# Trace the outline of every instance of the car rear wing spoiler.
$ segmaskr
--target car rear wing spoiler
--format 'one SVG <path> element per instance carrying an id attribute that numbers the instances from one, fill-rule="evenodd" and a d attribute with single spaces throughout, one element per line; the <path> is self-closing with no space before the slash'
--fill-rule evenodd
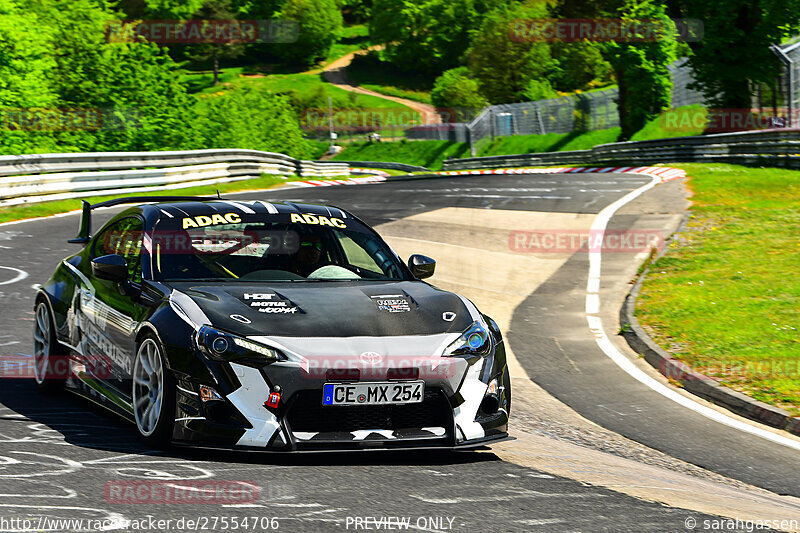
<path id="1" fill-rule="evenodd" d="M 126 204 L 137 204 L 159 202 L 194 201 L 209 201 L 220 200 L 221 198 L 218 191 L 218 197 L 167 196 L 140 196 L 119 198 L 92 204 L 85 200 L 82 200 L 82 213 L 78 235 L 67 242 L 74 244 L 87 244 L 91 238 L 91 211 L 98 208 L 103 208 Z"/>

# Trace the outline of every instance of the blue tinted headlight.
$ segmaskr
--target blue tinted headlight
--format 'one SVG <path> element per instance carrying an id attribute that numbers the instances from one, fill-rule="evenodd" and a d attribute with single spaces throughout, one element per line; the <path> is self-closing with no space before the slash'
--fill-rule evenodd
<path id="1" fill-rule="evenodd" d="M 199 348 L 211 358 L 219 360 L 230 360 L 242 358 L 255 358 L 267 361 L 276 361 L 284 358 L 280 351 L 275 349 L 226 332 L 221 331 L 209 326 L 202 326 L 197 333 L 197 343 Z"/>
<path id="2" fill-rule="evenodd" d="M 212 350 L 216 353 L 222 355 L 228 350 L 229 346 L 228 339 L 224 336 L 218 336 L 212 341 L 211 346 Z"/>
<path id="3" fill-rule="evenodd" d="M 477 355 L 484 356 L 489 354 L 492 346 L 491 335 L 487 330 L 480 322 L 476 321 L 457 339 L 446 348 L 443 355 L 447 356 L 470 355 Z"/>

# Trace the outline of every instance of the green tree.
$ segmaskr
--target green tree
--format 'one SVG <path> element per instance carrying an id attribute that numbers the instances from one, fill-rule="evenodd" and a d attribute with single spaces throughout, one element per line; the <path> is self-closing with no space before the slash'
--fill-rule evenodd
<path id="1" fill-rule="evenodd" d="M 190 17 L 194 14 L 202 7 L 204 0 L 120 0 L 116 3 L 115 7 L 123 12 L 127 18 L 134 19 L 181 19 Z"/>
<path id="2" fill-rule="evenodd" d="M 339 4 L 344 16 L 348 22 L 355 23 L 363 23 L 368 21 L 371 17 L 373 0 L 339 0 Z"/>
<path id="3" fill-rule="evenodd" d="M 670 108 L 672 83 L 668 67 L 676 58 L 675 26 L 667 16 L 664 6 L 648 0 L 627 0 L 618 13 L 623 22 L 634 22 L 639 20 L 658 21 L 659 27 L 664 29 L 655 41 L 633 42 L 610 42 L 601 44 L 602 53 L 614 70 L 619 89 L 618 106 L 621 130 L 620 139 L 627 140 L 650 120 L 655 118 L 665 109 Z"/>
<path id="4" fill-rule="evenodd" d="M 0 43 L 14 43 L 14 47 L 0 46 L 0 81 L 0 106 L 35 107 L 34 115 L 53 117 L 87 117 L 86 123 L 50 124 L 40 132 L 34 128 L 22 129 L 0 137 L 0 146 L 5 153 L 56 151 L 150 150 L 187 146 L 186 124 L 192 103 L 178 79 L 177 67 L 164 50 L 153 44 L 134 41 L 109 42 L 106 35 L 107 24 L 114 19 L 111 13 L 99 7 L 94 0 L 15 0 L 14 6 L 7 0 L 0 0 L 6 3 L 0 19 L 0 34 L 5 33 L 5 24 L 12 24 L 15 28 L 12 40 L 0 39 Z M 28 54 L 23 62 L 13 58 L 17 48 Z M 25 16 L 16 20 L 12 12 L 14 8 Z M 17 98 L 4 97 L 4 88 Z M 18 77 L 26 83 L 16 83 Z M 2 73 L 3 64 L 9 69 Z"/>
<path id="5" fill-rule="evenodd" d="M 274 48 L 277 54 L 287 63 L 301 65 L 310 65 L 325 58 L 334 42 L 338 39 L 342 26 L 342 17 L 335 0 L 286 0 L 277 18 L 295 21 L 298 23 L 298 38 L 296 42 L 285 44 L 276 44 Z"/>
<path id="6" fill-rule="evenodd" d="M 369 26 L 371 40 L 377 44 L 385 44 L 387 58 L 402 70 L 424 72 L 430 75 L 436 75 L 460 64 L 466 45 L 475 31 L 480 27 L 482 16 L 496 3 L 475 0 L 375 0 Z"/>
<path id="7" fill-rule="evenodd" d="M 658 0 L 614 0 L 601 4 L 591 0 L 561 0 L 552 10 L 556 15 L 568 18 L 592 17 L 596 18 L 621 19 L 623 24 L 646 20 L 644 32 L 658 27 L 657 38 L 638 33 L 639 27 L 630 26 L 638 31 L 634 37 L 618 42 L 597 42 L 593 43 L 613 69 L 619 89 L 618 108 L 621 129 L 620 140 L 627 140 L 649 120 L 653 119 L 664 109 L 669 107 L 672 84 L 668 67 L 676 58 L 675 24 L 667 17 L 665 6 Z"/>
<path id="8" fill-rule="evenodd" d="M 50 74 L 55 65 L 55 60 L 52 54 L 53 33 L 46 19 L 29 10 L 30 6 L 27 2 L 16 0 L 0 0 L 0 131 L 0 153 L 11 154 L 23 153 L 27 151 L 51 151 L 55 141 L 47 132 L 30 132 L 24 113 L 31 108 L 50 108 L 58 102 L 58 96 L 50 83 Z"/>
<path id="9" fill-rule="evenodd" d="M 149 43 L 138 43 L 134 45 L 109 47 L 104 53 L 102 67 L 96 74 L 98 86 L 104 88 L 93 97 L 93 103 L 106 111 L 109 128 L 98 131 L 97 142 L 103 144 L 102 149 L 107 150 L 123 149 L 140 150 L 189 149 L 195 148 L 192 137 L 188 133 L 191 129 L 191 111 L 194 101 L 180 82 L 177 66 L 164 49 Z"/>
<path id="10" fill-rule="evenodd" d="M 308 142 L 303 139 L 297 117 L 286 97 L 275 95 L 263 89 L 238 88 L 217 96 L 211 95 L 198 102 L 193 120 L 193 127 L 198 148 L 246 148 L 283 153 L 298 158 L 307 158 L 311 152 Z"/>
<path id="11" fill-rule="evenodd" d="M 500 7 L 488 15 L 475 35 L 468 53 L 467 63 L 472 74 L 478 81 L 482 92 L 492 104 L 516 102 L 528 99 L 525 95 L 531 80 L 546 80 L 557 69 L 557 64 L 551 57 L 548 44 L 541 42 L 531 42 L 524 39 L 511 39 L 511 29 L 514 21 L 545 17 L 546 13 L 544 6 L 527 6 L 514 5 Z"/>
<path id="12" fill-rule="evenodd" d="M 567 92 L 590 89 L 593 83 L 604 85 L 612 83 L 613 77 L 613 71 L 610 65 L 604 58 L 600 49 L 591 43 L 581 42 L 570 42 L 566 43 L 556 42 L 550 46 L 552 56 L 558 63 L 558 69 L 550 79 L 553 86 L 558 91 Z"/>
<path id="13" fill-rule="evenodd" d="M 204 61 L 211 60 L 213 73 L 213 84 L 218 86 L 220 66 L 219 62 L 221 58 L 236 58 L 245 52 L 244 43 L 232 41 L 227 42 L 201 43 L 187 46 L 186 54 L 192 61 Z M 236 15 L 231 0 L 205 0 L 202 7 L 196 14 L 199 19 L 203 20 L 205 25 L 215 20 L 231 21 L 227 23 L 232 25 Z"/>
<path id="14" fill-rule="evenodd" d="M 54 27 L 54 53 L 57 65 L 51 73 L 51 83 L 59 95 L 60 105 L 69 108 L 89 108 L 98 110 L 102 116 L 102 123 L 97 131 L 66 132 L 59 134 L 59 143 L 85 151 L 100 150 L 153 150 L 186 146 L 185 123 L 192 103 L 179 79 L 178 68 L 164 49 L 155 44 L 131 39 L 109 40 L 106 35 L 107 25 L 114 20 L 111 13 L 98 7 L 95 0 L 52 0 L 49 7 L 45 7 Z"/>
<path id="15" fill-rule="evenodd" d="M 246 18 L 257 19 L 268 19 L 272 18 L 280 11 L 286 0 L 241 0 L 239 9 L 244 14 Z"/>
<path id="16" fill-rule="evenodd" d="M 437 107 L 450 109 L 455 116 L 448 117 L 454 122 L 470 120 L 488 105 L 488 101 L 480 92 L 478 82 L 471 78 L 469 71 L 465 66 L 446 71 L 436 79 L 431 94 L 431 101 Z"/>
<path id="17" fill-rule="evenodd" d="M 689 43 L 693 53 L 689 58 L 696 82 L 695 86 L 700 89 L 711 106 L 723 108 L 750 108 L 754 85 L 758 83 L 772 84 L 781 71 L 781 64 L 769 46 L 778 43 L 800 25 L 800 0 L 672 0 L 671 5 L 675 13 L 687 18 L 702 19 L 704 26 L 703 38 L 698 41 Z"/>

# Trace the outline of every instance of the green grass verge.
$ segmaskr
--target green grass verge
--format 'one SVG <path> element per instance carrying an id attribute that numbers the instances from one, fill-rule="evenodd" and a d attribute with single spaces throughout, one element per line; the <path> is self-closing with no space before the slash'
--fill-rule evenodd
<path id="1" fill-rule="evenodd" d="M 199 91 L 196 96 L 202 99 L 213 98 L 235 88 L 245 86 L 264 89 L 274 93 L 288 95 L 292 103 L 298 110 L 301 125 L 308 133 L 310 137 L 322 138 L 327 137 L 328 125 L 328 97 L 331 97 L 335 115 L 334 126 L 340 134 L 347 133 L 347 128 L 362 125 L 368 122 L 370 117 L 379 117 L 385 127 L 378 131 L 385 137 L 402 134 L 403 128 L 395 125 L 394 129 L 390 126 L 396 122 L 406 125 L 410 123 L 421 123 L 421 115 L 409 107 L 379 97 L 349 92 L 325 81 L 319 73 L 306 73 L 254 75 L 225 76 L 229 81 L 214 87 L 208 87 Z"/>
<path id="2" fill-rule="evenodd" d="M 398 141 L 398 142 L 362 143 L 349 143 L 342 152 L 333 158 L 333 160 L 356 161 L 375 161 L 398 162 L 414 165 L 424 166 L 433 170 L 440 170 L 445 159 L 469 156 L 469 146 L 465 143 L 454 143 L 447 141 Z"/>
<path id="3" fill-rule="evenodd" d="M 349 144 L 337 158 L 343 160 L 359 160 L 392 161 L 426 166 L 435 170 L 441 169 L 442 162 L 449 157 L 456 158 L 470 157 L 469 148 L 463 143 L 453 143 L 446 141 L 421 141 L 405 142 L 401 141 L 376 144 L 360 143 Z M 573 132 L 564 134 L 524 135 L 501 137 L 491 140 L 483 140 L 477 146 L 477 156 L 511 155 L 518 154 L 563 151 L 588 150 L 597 145 L 616 142 L 620 132 L 620 127 L 579 133 Z M 665 113 L 661 116 L 649 122 L 631 140 L 648 140 L 680 136 L 700 135 L 703 128 L 696 126 L 697 122 L 704 122 L 706 111 L 702 106 L 686 106 Z M 702 120 L 697 119 L 698 113 Z"/>
<path id="4" fill-rule="evenodd" d="M 483 145 L 478 152 L 477 156 L 504 155 L 590 149 L 596 145 L 606 143 L 615 142 L 620 132 L 618 128 L 580 133 L 529 135 L 522 135 L 507 137 L 499 137 Z"/>
<path id="5" fill-rule="evenodd" d="M 698 135 L 702 134 L 706 123 L 707 109 L 699 105 L 690 105 L 663 112 L 660 116 L 650 121 L 640 130 L 631 137 L 631 141 L 638 141 Z"/>
<path id="6" fill-rule="evenodd" d="M 279 74 L 226 76 L 228 85 L 222 84 L 215 87 L 209 87 L 200 91 L 199 95 L 211 96 L 234 87 L 247 85 L 256 88 L 262 88 L 280 94 L 290 94 L 295 93 L 301 97 L 309 98 L 319 93 L 323 99 L 329 94 L 334 100 L 334 106 L 339 102 L 346 102 L 349 108 L 400 108 L 408 110 L 405 106 L 377 97 L 368 95 L 354 94 L 353 96 L 348 92 L 324 81 L 319 73 L 289 73 L 287 74 Z"/>
<path id="7" fill-rule="evenodd" d="M 144 191 L 115 195 L 101 195 L 83 198 L 91 203 L 95 203 L 114 198 L 133 196 L 160 196 L 171 195 L 202 196 L 206 195 L 216 196 L 218 190 L 221 194 L 252 190 L 266 190 L 293 181 L 303 180 L 308 178 L 294 177 L 282 178 L 278 176 L 268 175 L 262 175 L 262 177 L 241 181 L 151 192 Z M 65 200 L 44 202 L 32 204 L 8 207 L 0 207 L 0 223 L 18 220 L 52 215 L 80 209 L 82 204 L 80 199 Z M 314 180 L 338 179 L 342 177 L 318 177 Z"/>
<path id="8" fill-rule="evenodd" d="M 424 166 L 434 170 L 441 170 L 444 159 L 470 157 L 469 147 L 467 143 L 455 143 L 447 141 L 400 141 L 398 142 L 364 143 L 354 143 L 346 145 L 344 150 L 334 158 L 339 160 L 388 161 Z M 588 149 L 597 144 L 614 141 L 619 133 L 619 129 L 611 129 L 577 134 L 557 134 L 503 137 L 484 144 L 478 152 L 478 156 L 501 155 L 554 151 Z"/>
<path id="9" fill-rule="evenodd" d="M 430 93 L 423 91 L 404 89 L 399 87 L 387 85 L 382 85 L 367 83 L 359 83 L 360 86 L 366 89 L 389 96 L 397 97 L 428 104 L 431 104 Z"/>
<path id="10" fill-rule="evenodd" d="M 329 149 L 330 143 L 325 141 L 306 140 L 310 147 L 310 160 L 317 160 L 321 158 L 327 151 Z"/>
<path id="11" fill-rule="evenodd" d="M 655 262 L 643 286 L 637 305 L 637 316 L 644 327 L 661 346 L 677 358 L 726 385 L 762 401 L 784 408 L 800 416 L 800 278 L 797 274 L 800 261 L 800 171 L 771 168 L 753 168 L 723 164 L 674 164 L 687 170 L 693 195 L 690 221 L 666 255 Z"/>
<path id="12" fill-rule="evenodd" d="M 325 65 L 348 54 L 362 49 L 368 46 L 369 32 L 367 25 L 362 24 L 350 26 L 343 28 L 341 37 L 337 43 L 333 44 L 325 61 Z"/>

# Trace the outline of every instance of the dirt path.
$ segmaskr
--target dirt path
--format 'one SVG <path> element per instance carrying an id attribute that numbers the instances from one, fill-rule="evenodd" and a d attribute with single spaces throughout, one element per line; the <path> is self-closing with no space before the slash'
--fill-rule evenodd
<path id="1" fill-rule="evenodd" d="M 351 84 L 346 75 L 346 69 L 351 63 L 356 54 L 361 54 L 370 50 L 381 49 L 381 44 L 367 49 L 350 53 L 332 62 L 323 68 L 323 76 L 325 80 L 347 91 L 373 96 L 398 103 L 413 109 L 421 115 L 423 124 L 441 124 L 441 117 L 437 114 L 434 106 L 407 99 L 386 95 Z"/>

